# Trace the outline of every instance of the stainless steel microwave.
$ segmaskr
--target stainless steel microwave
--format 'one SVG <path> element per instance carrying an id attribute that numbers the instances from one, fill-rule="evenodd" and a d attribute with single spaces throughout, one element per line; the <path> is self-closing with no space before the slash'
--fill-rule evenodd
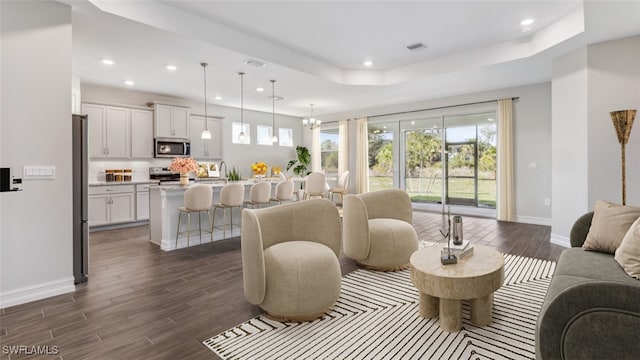
<path id="1" fill-rule="evenodd" d="M 190 139 L 161 138 L 155 138 L 155 158 L 180 157 L 190 157 Z"/>

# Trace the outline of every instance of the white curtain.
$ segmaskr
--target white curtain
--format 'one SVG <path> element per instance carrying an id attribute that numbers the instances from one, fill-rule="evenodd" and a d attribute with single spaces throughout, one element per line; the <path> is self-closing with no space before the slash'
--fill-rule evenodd
<path id="1" fill-rule="evenodd" d="M 322 171 L 321 157 L 320 134 L 320 129 L 321 128 L 317 127 L 312 130 L 312 141 L 311 152 L 312 172 L 318 172 Z"/>
<path id="2" fill-rule="evenodd" d="M 366 118 L 357 119 L 356 150 L 356 172 L 355 176 L 356 184 L 356 193 L 364 193 L 368 192 L 369 185 L 368 162 L 368 129 L 367 125 L 368 119 Z"/>
<path id="3" fill-rule="evenodd" d="M 514 192 L 513 139 L 512 116 L 512 99 L 500 99 L 498 102 L 498 119 L 497 184 L 498 191 L 497 202 L 497 220 L 512 221 L 514 217 L 515 209 Z"/>
<path id="4" fill-rule="evenodd" d="M 349 160 L 348 147 L 348 120 L 341 120 L 339 123 L 339 137 L 338 152 L 339 156 L 338 161 L 338 173 L 341 174 L 349 169 L 348 158 Z"/>

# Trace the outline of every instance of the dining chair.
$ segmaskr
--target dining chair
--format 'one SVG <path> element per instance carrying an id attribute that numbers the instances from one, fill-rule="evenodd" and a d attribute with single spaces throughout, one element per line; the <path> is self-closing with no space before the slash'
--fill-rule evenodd
<path id="1" fill-rule="evenodd" d="M 343 202 L 343 198 L 347 191 L 349 179 L 349 171 L 344 171 L 339 177 L 337 184 L 337 186 L 335 187 L 330 188 L 329 193 L 329 197 L 333 202 L 334 196 L 334 194 L 339 194 L 340 196 L 340 200 L 341 204 Z"/>
<path id="2" fill-rule="evenodd" d="M 309 199 L 312 197 L 324 197 L 326 186 L 326 175 L 322 172 L 312 172 L 307 178 L 305 188 L 305 193 L 304 198 Z"/>

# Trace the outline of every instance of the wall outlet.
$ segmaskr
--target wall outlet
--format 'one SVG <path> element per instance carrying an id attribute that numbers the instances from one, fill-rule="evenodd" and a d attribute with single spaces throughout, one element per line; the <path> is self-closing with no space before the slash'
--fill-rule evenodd
<path id="1" fill-rule="evenodd" d="M 551 204 L 551 200 L 549 198 L 545 198 L 544 201 L 544 205 L 546 206 L 550 206 Z"/>

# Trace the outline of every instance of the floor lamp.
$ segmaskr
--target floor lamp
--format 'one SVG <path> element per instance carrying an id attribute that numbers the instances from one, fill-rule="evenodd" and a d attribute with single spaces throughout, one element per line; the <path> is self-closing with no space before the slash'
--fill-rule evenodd
<path id="1" fill-rule="evenodd" d="M 632 127 L 636 112 L 635 108 L 634 110 L 624 110 L 609 112 L 621 147 L 622 175 L 622 205 L 626 205 L 626 161 L 625 148 L 630 136 Z"/>

